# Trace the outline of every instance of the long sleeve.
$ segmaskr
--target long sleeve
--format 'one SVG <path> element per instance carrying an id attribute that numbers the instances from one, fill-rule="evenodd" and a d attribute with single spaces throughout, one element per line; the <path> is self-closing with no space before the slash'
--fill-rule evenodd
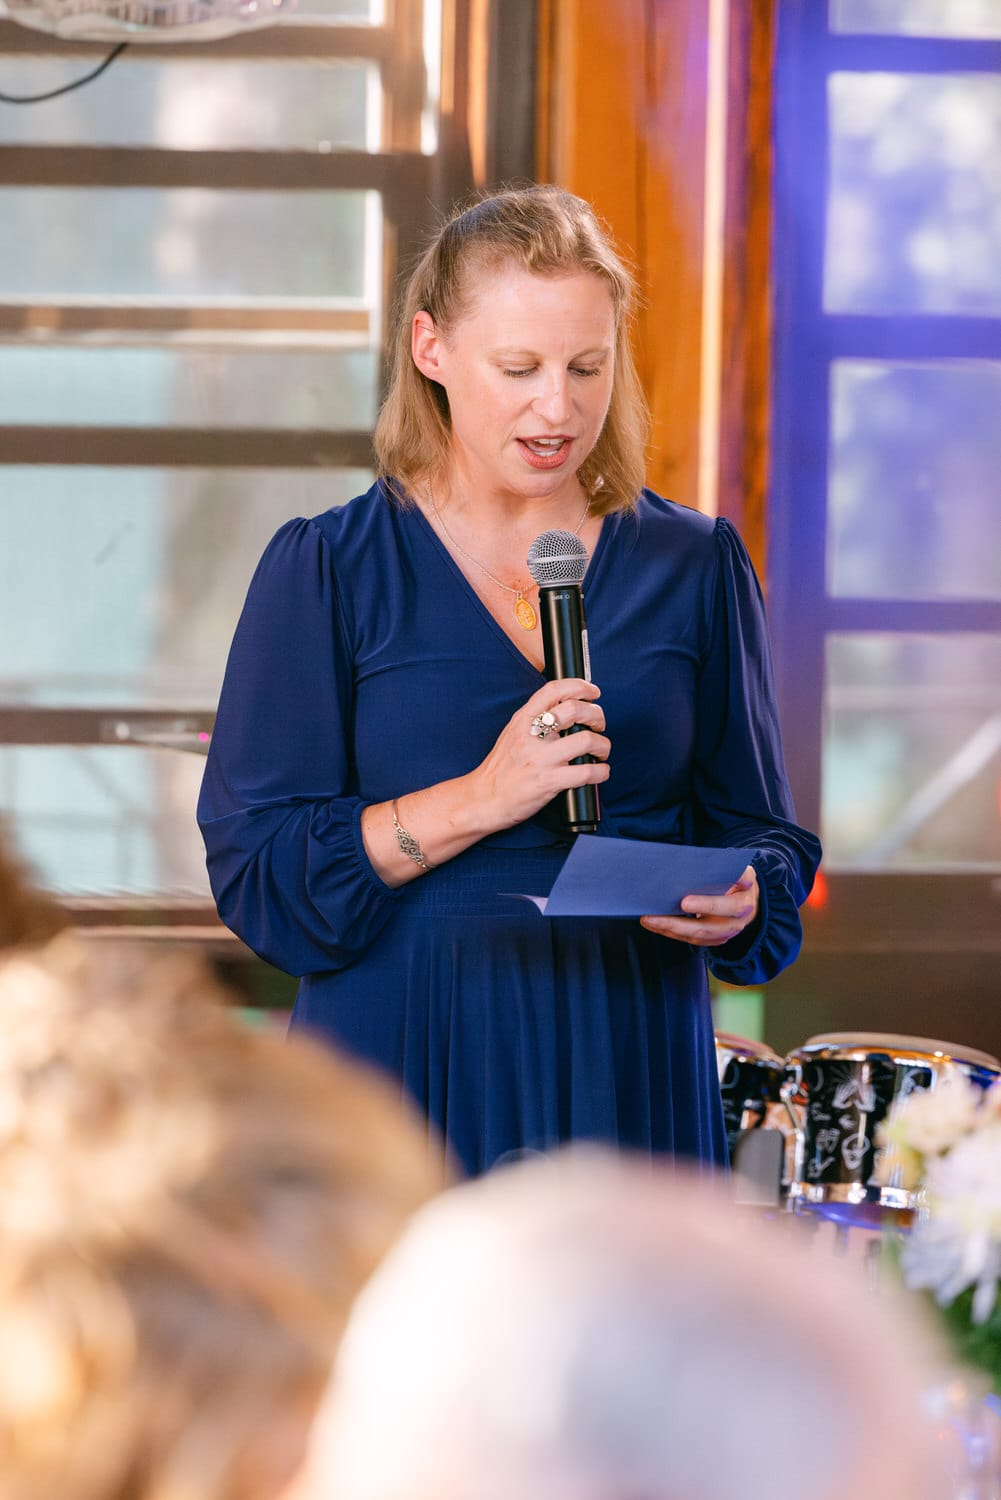
<path id="1" fill-rule="evenodd" d="M 198 805 L 211 885 L 221 919 L 259 955 L 294 976 L 343 968 L 368 947 L 391 915 L 397 895 L 374 871 L 363 845 L 359 821 L 365 804 L 354 789 L 349 738 L 353 689 L 353 673 L 328 544 L 314 523 L 297 519 L 280 528 L 258 565 L 232 644 Z"/>
<path id="2" fill-rule="evenodd" d="M 759 584 L 743 544 L 732 526 L 722 518 L 716 523 L 717 573 L 708 605 L 709 646 L 701 667 L 697 719 L 697 742 L 693 783 L 695 841 L 713 847 L 748 847 L 760 886 L 760 912 L 751 930 L 711 954 L 710 969 L 722 981 L 745 985 L 769 980 L 795 959 L 803 939 L 799 909 L 811 888 L 821 854 L 818 838 L 796 824 L 792 798 L 786 775 L 776 707 L 766 621 Z"/>

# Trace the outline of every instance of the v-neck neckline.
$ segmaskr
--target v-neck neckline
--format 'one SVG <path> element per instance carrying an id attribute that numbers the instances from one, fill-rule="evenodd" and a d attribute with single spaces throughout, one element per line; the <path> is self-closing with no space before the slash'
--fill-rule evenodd
<path id="1" fill-rule="evenodd" d="M 502 627 L 485 604 L 431 524 L 420 505 L 413 501 L 408 509 L 415 511 L 426 533 L 457 579 L 462 589 L 475 605 L 480 614 L 517 660 L 540 681 L 545 681 L 545 670 L 538 667 L 518 646 Z M 585 590 L 593 578 L 599 560 L 603 554 L 610 526 L 605 523 L 612 521 L 612 515 L 606 515 L 601 518 L 601 527 L 597 541 L 591 553 L 582 586 Z"/>

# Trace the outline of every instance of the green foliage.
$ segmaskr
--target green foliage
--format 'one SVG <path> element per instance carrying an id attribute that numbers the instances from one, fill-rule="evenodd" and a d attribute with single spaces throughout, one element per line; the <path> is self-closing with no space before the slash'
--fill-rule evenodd
<path id="1" fill-rule="evenodd" d="M 1001 1398 L 1001 1296 L 996 1301 L 990 1316 L 985 1323 L 977 1325 L 972 1322 L 973 1288 L 968 1288 L 946 1307 L 935 1306 L 939 1316 L 943 1322 L 952 1345 L 960 1360 L 985 1372 L 990 1378 L 994 1392 Z"/>
<path id="2" fill-rule="evenodd" d="M 944 1331 L 947 1342 L 959 1362 L 984 1372 L 990 1379 L 994 1393 L 1001 1399 L 1001 1294 L 997 1299 L 991 1314 L 985 1323 L 976 1326 L 972 1320 L 973 1288 L 968 1288 L 947 1306 L 941 1306 L 931 1292 L 923 1291 L 912 1293 L 923 1301 Z M 902 1287 L 906 1286 L 901 1265 L 901 1252 L 905 1237 L 895 1233 L 887 1233 L 883 1238 L 881 1248 L 881 1272 L 891 1281 Z"/>

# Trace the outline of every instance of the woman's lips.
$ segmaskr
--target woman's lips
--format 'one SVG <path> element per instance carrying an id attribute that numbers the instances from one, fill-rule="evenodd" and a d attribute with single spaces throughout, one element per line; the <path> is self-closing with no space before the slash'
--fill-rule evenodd
<path id="1" fill-rule="evenodd" d="M 571 449 L 571 441 L 569 437 L 562 436 L 557 438 L 548 439 L 534 438 L 517 440 L 528 463 L 533 467 L 539 469 L 550 469 L 558 467 L 566 461 Z"/>

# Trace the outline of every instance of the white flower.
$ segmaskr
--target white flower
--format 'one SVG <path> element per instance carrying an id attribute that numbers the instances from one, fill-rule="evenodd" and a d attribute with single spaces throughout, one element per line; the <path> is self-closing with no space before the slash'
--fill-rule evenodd
<path id="1" fill-rule="evenodd" d="M 953 1075 L 931 1088 L 915 1090 L 895 1111 L 882 1133 L 886 1141 L 926 1157 L 934 1156 L 947 1151 L 978 1126 L 982 1091 L 962 1075 Z"/>
<path id="2" fill-rule="evenodd" d="M 963 1138 L 948 1152 L 929 1161 L 926 1166 L 925 1187 L 930 1209 L 939 1216 L 946 1217 L 968 1233 L 985 1233 L 1001 1240 L 1001 1119 Z"/>
<path id="3" fill-rule="evenodd" d="M 1001 1276 L 1001 1243 L 984 1234 L 962 1235 L 952 1224 L 932 1218 L 919 1225 L 906 1242 L 901 1253 L 901 1263 L 906 1285 L 911 1288 L 931 1290 L 940 1306 L 948 1306 L 968 1287 L 975 1287 L 971 1313 L 974 1324 L 983 1323 L 990 1315 L 997 1299 L 998 1281 Z"/>
<path id="4" fill-rule="evenodd" d="M 941 1305 L 949 1305 L 964 1289 L 974 1288 L 972 1315 L 975 1324 L 987 1320 L 995 1304 L 1001 1272 L 1001 1119 L 994 1116 L 982 1128 L 960 1139 L 950 1150 L 929 1160 L 926 1165 L 925 1189 L 929 1216 L 916 1225 L 902 1251 L 902 1264 L 906 1282 L 910 1287 L 932 1290 Z"/>

